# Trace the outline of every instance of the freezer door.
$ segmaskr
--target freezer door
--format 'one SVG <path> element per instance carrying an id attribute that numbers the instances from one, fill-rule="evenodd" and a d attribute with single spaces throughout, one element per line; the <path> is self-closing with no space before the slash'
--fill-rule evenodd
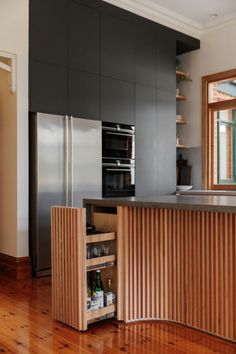
<path id="1" fill-rule="evenodd" d="M 66 139 L 66 118 L 61 116 L 37 113 L 36 117 L 36 140 L 35 144 L 36 162 L 35 166 L 36 170 L 36 186 L 37 190 L 36 211 L 36 239 L 36 257 L 35 272 L 44 271 L 51 268 L 51 256 L 50 209 L 52 205 L 66 205 L 66 181 L 67 175 L 65 167 L 67 158 Z"/>
<path id="2" fill-rule="evenodd" d="M 102 196 L 102 182 L 101 153 L 102 149 L 101 142 L 101 122 L 92 120 L 71 117 L 71 171 L 71 181 L 70 185 L 71 191 L 71 205 L 75 207 L 83 207 L 83 198 L 96 198 Z"/>

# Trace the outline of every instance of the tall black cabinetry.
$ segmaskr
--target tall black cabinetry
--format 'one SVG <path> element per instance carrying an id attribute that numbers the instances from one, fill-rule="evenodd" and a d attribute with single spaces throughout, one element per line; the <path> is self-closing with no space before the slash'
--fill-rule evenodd
<path id="1" fill-rule="evenodd" d="M 161 194 L 175 192 L 175 162 L 175 93 L 175 60 L 176 54 L 199 48 L 199 41 L 183 34 L 140 17 L 100 0 L 30 0 L 29 23 L 30 42 L 29 55 L 29 73 L 30 111 L 68 115 L 117 123 L 136 124 L 136 189 L 137 195 Z"/>
<path id="2" fill-rule="evenodd" d="M 85 6 L 78 1 L 69 0 L 68 3 L 68 83 L 68 115 L 79 116 L 84 118 L 100 120 L 100 54 L 100 15 L 97 9 Z"/>
<path id="3" fill-rule="evenodd" d="M 29 78 L 29 94 L 30 110 L 35 111 L 41 111 L 49 113 L 65 114 L 67 110 L 67 19 L 64 17 L 67 10 L 67 0 L 44 0 L 40 1 L 36 0 L 30 0 L 29 5 Z"/>
<path id="4" fill-rule="evenodd" d="M 97 9 L 85 6 L 83 2 L 70 0 L 30 0 L 30 64 L 29 68 L 30 84 L 30 111 L 38 111 L 48 113 L 67 114 L 92 119 L 100 119 L 100 75 L 100 15 Z"/>

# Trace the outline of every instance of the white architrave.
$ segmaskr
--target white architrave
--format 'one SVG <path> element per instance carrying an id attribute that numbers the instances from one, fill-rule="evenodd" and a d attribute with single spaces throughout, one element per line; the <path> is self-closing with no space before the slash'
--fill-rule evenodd
<path id="1" fill-rule="evenodd" d="M 0 51 L 0 57 L 2 57 L 10 60 L 10 65 L 4 63 L 0 61 L 0 69 L 2 69 L 8 71 L 11 75 L 11 90 L 14 94 L 16 91 L 16 56 L 15 54 L 7 53 L 9 52 Z"/>

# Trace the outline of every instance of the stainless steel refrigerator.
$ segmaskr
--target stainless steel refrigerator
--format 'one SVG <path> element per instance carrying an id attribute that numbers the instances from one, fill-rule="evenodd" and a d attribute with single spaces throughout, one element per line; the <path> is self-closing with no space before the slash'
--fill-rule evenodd
<path id="1" fill-rule="evenodd" d="M 102 193 L 101 147 L 101 122 L 92 120 L 63 116 L 38 113 L 34 113 L 30 115 L 30 145 L 29 149 L 30 153 L 30 243 L 30 254 L 32 262 L 33 275 L 43 275 L 50 274 L 51 262 L 50 208 L 54 205 L 81 207 L 83 202 L 83 198 L 92 198 L 101 197 Z"/>

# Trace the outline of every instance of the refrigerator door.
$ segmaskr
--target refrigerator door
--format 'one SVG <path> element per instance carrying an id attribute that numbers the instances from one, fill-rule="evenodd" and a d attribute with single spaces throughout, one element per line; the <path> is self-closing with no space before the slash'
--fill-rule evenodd
<path id="1" fill-rule="evenodd" d="M 101 126 L 101 122 L 92 120 L 71 117 L 71 145 L 69 149 L 71 152 L 70 164 L 69 171 L 71 171 L 69 178 L 71 183 L 70 184 L 71 205 L 75 207 L 83 207 L 83 198 L 96 198 L 102 196 L 102 175 L 101 154 L 102 150 L 101 139 L 102 133 Z"/>
<path id="2" fill-rule="evenodd" d="M 38 113 L 35 116 L 35 149 L 34 153 L 35 157 L 35 195 L 36 199 L 34 203 L 35 205 L 35 223 L 34 228 L 35 234 L 30 236 L 35 239 L 33 261 L 34 273 L 42 272 L 42 274 L 47 274 L 51 267 L 51 258 L 50 209 L 52 205 L 66 205 L 66 188 L 67 170 L 65 168 L 68 156 L 66 145 L 67 137 L 66 118 L 61 116 Z"/>

